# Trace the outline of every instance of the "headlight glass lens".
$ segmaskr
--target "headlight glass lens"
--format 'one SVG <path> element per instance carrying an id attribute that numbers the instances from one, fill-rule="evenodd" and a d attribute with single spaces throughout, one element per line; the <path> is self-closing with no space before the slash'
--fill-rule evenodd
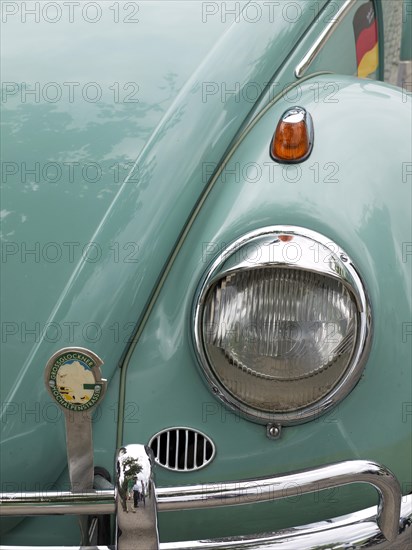
<path id="1" fill-rule="evenodd" d="M 225 276 L 212 285 L 205 298 L 202 321 L 205 352 L 212 370 L 225 389 L 237 400 L 258 411 L 267 412 L 283 412 L 296 410 L 318 401 L 333 389 L 345 373 L 353 353 L 357 334 L 357 307 L 352 295 L 339 279 L 309 271 L 280 267 L 246 269 Z"/>
<path id="2" fill-rule="evenodd" d="M 200 364 L 207 381 L 215 395 L 227 405 L 252 421 L 269 424 L 289 425 L 305 422 L 325 413 L 348 395 L 360 379 L 370 349 L 372 321 L 370 304 L 365 287 L 356 267 L 345 251 L 326 237 L 308 229 L 292 226 L 269 226 L 250 232 L 223 248 L 208 269 L 196 298 L 194 314 L 194 339 Z"/>

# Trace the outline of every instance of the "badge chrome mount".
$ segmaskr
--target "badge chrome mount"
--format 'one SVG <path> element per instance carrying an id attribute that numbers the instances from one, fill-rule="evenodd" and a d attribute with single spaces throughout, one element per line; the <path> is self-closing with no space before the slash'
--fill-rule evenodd
<path id="1" fill-rule="evenodd" d="M 88 410 L 97 404 L 102 398 L 105 392 L 107 381 L 102 376 L 100 367 L 103 365 L 103 361 L 94 353 L 84 348 L 63 348 L 54 354 L 47 363 L 45 371 L 45 384 L 50 394 L 64 410 L 79 412 Z"/>
<path id="2" fill-rule="evenodd" d="M 96 354 L 85 348 L 78 347 L 74 348 L 63 348 L 52 355 L 46 364 L 45 373 L 45 384 L 48 392 L 63 410 L 65 418 L 68 469 L 73 494 L 93 490 L 94 470 L 91 409 L 100 402 L 104 395 L 106 390 L 107 381 L 102 378 L 101 369 L 103 362 Z M 88 520 L 87 516 L 79 516 L 79 522 L 82 546 L 89 546 Z"/>

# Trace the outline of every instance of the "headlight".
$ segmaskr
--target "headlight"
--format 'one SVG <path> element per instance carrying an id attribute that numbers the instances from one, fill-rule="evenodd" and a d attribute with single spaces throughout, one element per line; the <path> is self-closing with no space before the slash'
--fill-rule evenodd
<path id="1" fill-rule="evenodd" d="M 349 257 L 336 245 L 317 233 L 303 229 L 287 226 L 265 228 L 245 236 L 228 247 L 213 264 L 201 288 L 195 312 L 195 339 L 202 367 L 213 390 L 223 401 L 252 420 L 265 423 L 276 422 L 284 425 L 304 422 L 325 412 L 349 393 L 360 377 L 370 343 L 370 306 L 361 280 Z"/>

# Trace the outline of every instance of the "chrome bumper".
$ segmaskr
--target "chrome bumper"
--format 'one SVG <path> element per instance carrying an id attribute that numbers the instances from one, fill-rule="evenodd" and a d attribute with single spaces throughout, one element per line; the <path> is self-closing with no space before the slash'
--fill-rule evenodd
<path id="1" fill-rule="evenodd" d="M 163 550 L 216 549 L 265 549 L 300 550 L 321 548 L 336 549 L 375 548 L 379 549 L 404 550 L 412 548 L 412 494 L 402 498 L 400 487 L 396 478 L 388 469 L 373 462 L 358 460 L 344 462 L 273 477 L 264 477 L 235 482 L 166 488 L 156 488 L 152 478 L 153 461 L 147 448 L 139 445 L 132 445 L 121 449 L 117 462 L 117 484 L 116 489 L 76 494 L 69 492 L 23 493 L 16 494 L 2 493 L 0 501 L 0 514 L 6 516 L 28 516 L 53 514 L 94 515 L 116 513 L 116 545 L 112 547 L 119 550 L 159 548 Z M 379 500 L 378 505 L 352 514 L 286 530 L 245 537 L 233 537 L 221 539 L 159 543 L 157 532 L 157 512 L 255 503 L 285 498 L 295 493 L 297 486 L 302 494 L 345 485 L 351 483 L 368 483 L 376 488 Z M 126 473 L 133 472 L 133 459 L 143 467 L 144 505 L 130 511 L 129 488 Z M 128 515 L 134 511 L 138 516 Z M 4 546 L 0 548 L 22 548 Z"/>

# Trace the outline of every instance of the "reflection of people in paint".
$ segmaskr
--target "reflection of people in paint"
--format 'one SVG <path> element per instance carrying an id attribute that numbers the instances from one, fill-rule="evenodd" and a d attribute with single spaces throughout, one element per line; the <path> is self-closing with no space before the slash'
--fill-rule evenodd
<path id="1" fill-rule="evenodd" d="M 141 491 L 140 498 L 143 503 L 144 508 L 145 506 L 145 485 L 143 480 L 141 480 Z"/>
<path id="2" fill-rule="evenodd" d="M 129 502 L 131 510 L 133 508 L 131 502 L 132 502 L 133 494 L 133 490 L 128 490 L 125 497 L 125 510 L 128 514 L 129 510 Z"/>
<path id="3" fill-rule="evenodd" d="M 138 506 L 139 496 L 141 487 L 137 479 L 134 485 L 133 486 L 133 493 L 134 507 L 137 508 Z"/>
<path id="4" fill-rule="evenodd" d="M 72 361 L 64 364 L 60 367 L 56 377 L 56 381 L 59 391 L 64 399 L 68 402 L 78 404 L 86 403 L 93 397 L 95 380 L 92 372 L 86 367 L 78 361 Z"/>

